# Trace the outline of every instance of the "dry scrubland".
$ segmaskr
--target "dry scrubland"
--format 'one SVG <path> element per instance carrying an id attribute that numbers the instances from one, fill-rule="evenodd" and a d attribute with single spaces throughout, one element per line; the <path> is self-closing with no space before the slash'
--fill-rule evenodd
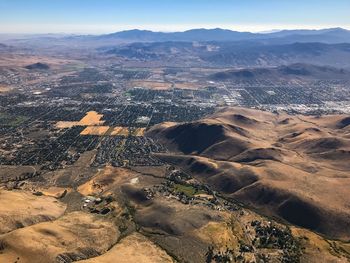
<path id="1" fill-rule="evenodd" d="M 0 262 L 14 262 L 18 257 L 21 262 L 60 262 L 59 259 L 72 258 L 77 258 L 81 257 L 79 254 L 94 256 L 98 255 L 107 251 L 113 244 L 117 242 L 118 236 L 118 231 L 112 223 L 96 218 L 93 215 L 79 212 L 73 212 L 58 219 L 52 222 L 46 222 L 13 231 L 0 237 L 0 242 L 4 248 L 0 256 Z"/>
<path id="2" fill-rule="evenodd" d="M 165 252 L 144 236 L 139 234 L 133 234 L 123 239 L 119 243 L 106 253 L 98 257 L 85 260 L 78 262 L 85 263 L 113 263 L 117 262 L 122 263 L 136 262 L 151 263 L 170 263 L 174 262 L 170 256 L 165 253 Z"/>
<path id="3" fill-rule="evenodd" d="M 315 117 L 279 115 L 261 111 L 236 108 L 227 108 L 206 119 L 191 123 L 179 124 L 170 123 L 158 125 L 149 130 L 147 135 L 158 139 L 170 149 L 172 153 L 159 156 L 167 161 L 178 165 L 194 174 L 196 178 L 211 185 L 217 190 L 248 205 L 258 209 L 268 215 L 277 216 L 289 222 L 318 232 L 333 238 L 345 240 L 350 240 L 350 211 L 348 203 L 350 194 L 350 117 L 345 115 Z"/>
<path id="4" fill-rule="evenodd" d="M 146 198 L 143 189 L 161 184 L 165 179 L 162 175 L 162 168 L 138 168 L 133 171 L 127 169 L 108 166 L 96 171 L 83 183 L 78 184 L 77 191 L 71 188 L 63 198 L 62 195 L 63 187 L 52 186 L 47 188 L 36 188 L 45 194 L 41 196 L 23 191 L 2 191 L 0 195 L 2 206 L 0 210 L 12 215 L 17 221 L 22 219 L 25 210 L 27 218 L 31 218 L 31 223 L 26 225 L 17 225 L 0 235 L 0 262 L 37 262 L 41 263 L 62 262 L 97 262 L 101 263 L 120 262 L 136 263 L 141 262 L 204 262 L 208 246 L 212 245 L 217 249 L 223 251 L 227 248 L 237 250 L 241 243 L 250 242 L 254 237 L 254 229 L 251 225 L 251 221 L 258 220 L 267 224 L 269 220 L 247 209 L 229 212 L 212 210 L 204 206 L 183 204 L 169 197 L 157 196 L 150 200 Z M 341 251 L 349 248 L 346 244 L 327 240 L 314 233 L 304 229 L 293 227 L 292 232 L 296 238 L 300 237 L 305 248 L 301 258 L 303 262 L 348 262 Z M 113 201 L 107 205 L 112 211 L 106 215 L 94 214 L 82 208 L 82 198 L 89 196 L 105 198 L 113 196 Z M 280 256 L 283 251 L 276 249 L 261 249 L 262 252 Z M 39 210 L 41 214 L 50 214 L 50 216 L 39 221 L 32 220 Z M 244 258 L 254 260 L 254 253 L 245 253 Z M 143 174 L 135 170 L 143 170 Z M 283 229 L 283 225 L 275 224 Z M 45 195 L 61 197 L 54 198 Z M 72 202 L 77 205 L 72 208 Z M 10 201 L 12 206 L 7 205 Z"/>
<path id="5" fill-rule="evenodd" d="M 64 67 L 70 64 L 82 64 L 79 62 L 74 60 L 64 59 L 55 58 L 47 56 L 32 55 L 24 54 L 26 55 L 14 54 L 2 54 L 2 58 L 0 61 L 0 67 L 4 67 L 13 68 L 20 67 L 22 68 L 28 65 L 37 63 L 39 61 L 42 63 L 49 64 L 52 68 L 56 69 L 62 67 Z"/>
<path id="6" fill-rule="evenodd" d="M 0 240 L 0 262 L 21 262 L 30 263 L 73 262 L 83 260 L 83 262 L 173 262 L 172 258 L 161 248 L 145 236 L 135 231 L 131 225 L 130 234 L 126 233 L 121 236 L 120 227 L 125 220 L 122 216 L 128 211 L 123 205 L 124 191 L 132 194 L 134 185 L 151 186 L 159 180 L 151 177 L 140 178 L 141 174 L 125 169 L 108 166 L 104 169 L 98 170 L 87 182 L 80 185 L 75 193 L 73 189 L 54 186 L 46 187 L 41 183 L 36 187 L 34 183 L 28 184 L 29 188 L 35 187 L 36 191 L 32 192 L 22 190 L 12 191 L 0 190 L 0 223 L 1 227 Z M 85 196 L 97 196 L 106 197 L 112 195 L 123 199 L 119 201 L 114 201 L 108 206 L 113 212 L 107 216 L 96 215 L 87 211 L 82 208 L 81 198 Z M 125 225 L 132 224 L 127 219 Z M 78 193 L 79 199 L 74 198 Z M 65 197 L 62 192 L 66 192 Z"/>
<path id="7" fill-rule="evenodd" d="M 347 262 L 350 255 L 349 243 L 328 239 L 314 232 L 319 232 L 330 238 L 349 240 L 349 211 L 348 206 L 349 164 L 346 160 L 349 149 L 349 120 L 347 116 L 312 117 L 279 115 L 258 111 L 234 108 L 222 110 L 207 119 L 186 124 L 166 123 L 154 127 L 147 132 L 147 136 L 153 137 L 167 145 L 170 153 L 157 156 L 194 175 L 187 181 L 205 183 L 221 193 L 224 198 L 231 197 L 245 204 L 242 208 L 230 210 L 219 210 L 211 208 L 205 200 L 212 195 L 199 193 L 194 195 L 198 200 L 188 204 L 178 201 L 176 194 L 164 194 L 156 190 L 150 199 L 147 193 L 152 189 L 163 189 L 169 182 L 167 175 L 167 166 L 122 168 L 108 166 L 99 168 L 90 166 L 96 151 L 85 152 L 74 165 L 48 173 L 39 180 L 27 180 L 16 189 L 0 191 L 0 262 L 37 262 L 41 263 L 64 262 L 99 262 L 103 263 L 118 262 L 188 262 L 205 263 L 208 247 L 213 246 L 216 252 L 231 249 L 237 257 L 243 244 L 251 244 L 256 237 L 256 229 L 252 222 L 258 221 L 265 227 L 271 225 L 281 230 L 286 229 L 283 224 L 263 215 L 275 216 L 303 227 L 290 226 L 291 233 L 288 237 L 288 242 L 297 242 L 289 252 L 297 251 L 301 252 L 300 262 L 314 263 L 325 262 Z M 253 251 L 243 252 L 242 261 L 255 262 L 259 254 L 268 254 L 272 262 L 279 262 L 286 251 L 280 248 L 256 246 Z"/>
<path id="8" fill-rule="evenodd" d="M 40 197 L 36 196 L 29 192 L 19 191 L 8 191 L 0 190 L 0 234 L 3 234 L 19 228 L 46 221 L 55 219 L 61 216 L 64 212 L 66 208 L 65 204 L 59 203 L 56 199 L 49 197 Z"/>

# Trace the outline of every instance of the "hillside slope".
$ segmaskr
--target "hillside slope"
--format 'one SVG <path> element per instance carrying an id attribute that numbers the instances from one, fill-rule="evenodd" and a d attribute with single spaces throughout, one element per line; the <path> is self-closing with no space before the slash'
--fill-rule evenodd
<path id="1" fill-rule="evenodd" d="M 346 240 L 350 240 L 350 209 L 348 202 L 350 179 L 350 142 L 349 117 L 340 115 L 319 117 L 291 116 L 238 108 L 226 108 L 206 119 L 191 123 L 175 124 L 161 124 L 150 129 L 147 135 L 158 140 L 167 146 L 171 153 L 157 156 L 164 160 L 180 167 L 192 173 L 197 179 L 209 184 L 219 191 L 247 205 L 258 209 L 267 215 L 279 217 L 291 223 L 313 230 L 331 237 Z"/>
<path id="2" fill-rule="evenodd" d="M 248 80 L 264 80 L 268 79 L 276 81 L 284 80 L 285 81 L 291 81 L 297 79 L 304 80 L 329 80 L 338 79 L 349 80 L 350 76 L 349 71 L 342 69 L 324 66 L 318 66 L 307 64 L 297 63 L 286 66 L 283 66 L 267 68 L 258 68 L 246 69 L 230 70 L 218 72 L 213 74 L 209 76 L 210 79 L 216 81 Z"/>

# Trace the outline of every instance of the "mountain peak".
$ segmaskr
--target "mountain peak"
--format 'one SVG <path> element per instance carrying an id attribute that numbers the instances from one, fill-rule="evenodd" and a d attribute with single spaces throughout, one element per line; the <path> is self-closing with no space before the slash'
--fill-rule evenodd
<path id="1" fill-rule="evenodd" d="M 209 29 L 203 28 L 199 28 L 178 32 L 159 32 L 148 30 L 135 29 L 122 31 L 110 34 L 99 36 L 96 38 L 133 42 L 171 42 L 175 41 L 186 42 L 201 41 L 199 42 L 216 41 L 247 41 L 273 40 L 279 43 L 309 42 L 332 43 L 350 43 L 350 31 L 339 27 L 335 28 L 323 29 L 320 30 L 312 29 L 282 30 L 277 32 L 263 33 L 258 33 L 234 31 L 229 29 L 215 28 Z"/>

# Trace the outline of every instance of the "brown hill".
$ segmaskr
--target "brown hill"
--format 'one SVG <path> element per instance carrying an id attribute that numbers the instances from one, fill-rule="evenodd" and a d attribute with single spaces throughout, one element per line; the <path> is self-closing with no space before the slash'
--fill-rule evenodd
<path id="1" fill-rule="evenodd" d="M 276 81 L 281 80 L 288 81 L 286 80 L 300 79 L 304 80 L 319 79 L 349 79 L 349 73 L 347 70 L 335 68 L 334 67 L 322 66 L 313 65 L 301 63 L 297 63 L 286 66 L 273 67 L 261 68 L 256 68 L 238 69 L 223 71 L 212 74 L 209 78 L 216 81 L 239 80 L 261 80 L 268 79 Z"/>
<path id="2" fill-rule="evenodd" d="M 64 213 L 66 207 L 63 203 L 58 203 L 56 199 L 49 197 L 36 196 L 29 192 L 21 191 L 10 191 L 0 190 L 0 235 L 16 229 L 21 228 L 42 222 L 53 220 L 59 217 Z M 17 206 L 13 206 L 14 202 Z"/>
<path id="3" fill-rule="evenodd" d="M 28 227 L 22 228 L 0 236 L 1 251 L 0 256 L 0 262 L 16 262 L 23 262 L 27 263 L 32 262 L 44 263 L 51 262 L 72 262 L 81 259 L 85 259 L 105 253 L 111 246 L 117 242 L 119 236 L 119 232 L 111 222 L 98 218 L 93 215 L 82 212 L 73 212 L 53 221 L 36 224 Z"/>
<path id="4" fill-rule="evenodd" d="M 195 178 L 211 185 L 216 190 L 245 204 L 258 209 L 267 215 L 279 217 L 289 222 L 321 233 L 333 238 L 350 240 L 350 209 L 347 198 L 350 194 L 350 142 L 349 133 L 347 129 L 349 117 L 340 115 L 319 117 L 291 116 L 284 114 L 274 114 L 261 111 L 237 108 L 224 108 L 208 118 L 191 123 L 158 125 L 150 129 L 146 134 L 166 144 L 171 153 L 157 156 L 192 173 Z"/>
<path id="5" fill-rule="evenodd" d="M 36 63 L 25 66 L 26 69 L 31 70 L 46 70 L 50 69 L 50 66 L 44 63 L 39 62 L 37 63 Z"/>

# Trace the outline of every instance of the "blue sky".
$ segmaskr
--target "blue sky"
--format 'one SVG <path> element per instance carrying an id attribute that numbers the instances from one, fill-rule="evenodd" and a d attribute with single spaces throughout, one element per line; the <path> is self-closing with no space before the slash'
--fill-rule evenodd
<path id="1" fill-rule="evenodd" d="M 276 29 L 341 27 L 350 28 L 350 0 L 0 0 L 0 32 L 5 33 L 105 33 L 134 28 L 147 29 L 162 31 L 174 31 L 200 27 L 209 28 L 221 27 L 241 31 L 262 31 Z"/>

